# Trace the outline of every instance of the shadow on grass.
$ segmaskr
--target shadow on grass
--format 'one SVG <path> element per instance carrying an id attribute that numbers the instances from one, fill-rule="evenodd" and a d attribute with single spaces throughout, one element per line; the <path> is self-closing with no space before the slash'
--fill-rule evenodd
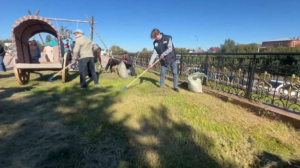
<path id="1" fill-rule="evenodd" d="M 254 168 L 266 167 L 277 168 L 277 167 L 282 168 L 287 168 L 285 167 L 294 168 L 299 168 L 300 166 L 300 160 L 292 160 L 288 162 L 283 160 L 282 159 L 282 158 L 278 156 L 268 152 L 264 151 L 257 156 L 255 161 L 253 165 L 250 166 Z"/>
<path id="2" fill-rule="evenodd" d="M 12 77 L 14 76 L 14 73 L 1 73 L 0 75 L 0 79 Z"/>
<path id="3" fill-rule="evenodd" d="M 189 91 L 188 87 L 188 83 L 186 82 L 181 82 L 178 86 L 179 88 Z"/>
<path id="4" fill-rule="evenodd" d="M 43 74 L 43 75 L 38 77 L 33 80 L 37 81 L 49 81 L 50 78 L 58 72 L 53 72 L 49 74 Z M 77 72 L 69 72 L 66 78 L 66 83 L 69 82 L 73 81 L 73 80 L 79 76 L 79 73 Z M 61 74 L 60 74 L 53 79 L 54 81 L 57 80 L 61 80 Z M 36 74 L 38 74 L 37 72 Z"/>
<path id="5" fill-rule="evenodd" d="M 22 92 L 29 91 L 35 87 L 32 87 L 36 85 L 31 85 L 33 86 L 26 87 L 10 88 L 0 88 L 0 100 L 3 99 L 11 97 L 13 94 Z"/>
<path id="6" fill-rule="evenodd" d="M 145 77 L 141 77 L 139 78 L 140 80 L 140 84 L 141 84 L 145 81 L 150 81 L 151 82 L 158 87 L 159 87 L 159 84 L 158 83 L 160 82 L 152 78 Z"/>
<path id="7" fill-rule="evenodd" d="M 130 164 L 134 153 L 130 152 L 128 140 L 122 126 L 122 120 L 118 123 L 110 123 L 110 117 L 109 110 L 110 106 L 119 101 L 118 98 L 119 93 L 111 91 L 111 87 L 97 88 L 81 91 L 79 91 L 76 86 L 62 89 L 55 87 L 45 90 L 35 90 L 33 95 L 27 96 L 17 100 L 5 100 L 0 102 L 0 167 L 100 167 L 116 167 L 121 163 L 126 161 Z"/>
<path id="8" fill-rule="evenodd" d="M 145 158 L 147 158 L 153 162 L 154 166 L 152 167 L 171 167 L 169 168 L 178 167 L 222 167 L 216 160 L 209 155 L 210 148 L 214 147 L 214 140 L 202 133 L 196 131 L 188 125 L 180 121 L 176 121 L 172 120 L 169 116 L 169 111 L 167 107 L 163 105 L 159 105 L 161 106 L 157 108 L 151 107 L 152 114 L 150 117 L 142 119 L 140 122 L 142 126 L 140 130 L 135 132 L 137 137 L 148 137 L 148 139 L 138 140 L 134 142 L 146 150 L 139 151 L 139 155 L 141 155 Z M 145 160 L 142 167 L 147 167 L 147 160 Z M 198 142 L 195 141 L 196 138 Z"/>
<path id="9" fill-rule="evenodd" d="M 170 112 L 166 106 L 162 105 L 156 108 L 152 107 L 151 110 L 152 114 L 148 117 L 141 118 L 139 122 L 141 126 L 139 130 L 134 130 L 128 127 L 127 122 L 132 116 L 126 114 L 122 119 L 116 120 L 112 117 L 115 115 L 120 115 L 120 113 L 111 108 L 114 104 L 122 102 L 120 92 L 115 91 L 113 87 L 109 86 L 100 88 L 90 88 L 86 90 L 80 90 L 75 86 L 61 88 L 55 87 L 32 90 L 32 94 L 16 99 L 9 99 L 0 101 L 0 167 L 96 167 L 119 167 L 123 168 L 132 167 L 223 167 L 215 159 L 210 156 L 210 148 L 214 147 L 214 140 L 202 133 L 193 129 L 188 125 L 183 122 L 172 120 L 169 116 Z M 225 167 L 233 164 L 227 163 Z"/>

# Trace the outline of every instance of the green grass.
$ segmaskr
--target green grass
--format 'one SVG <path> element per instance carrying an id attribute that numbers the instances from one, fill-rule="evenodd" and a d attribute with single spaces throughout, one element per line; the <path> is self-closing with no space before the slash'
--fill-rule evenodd
<path id="1" fill-rule="evenodd" d="M 10 71 L 6 73 L 0 73 L 0 167 L 151 167 L 261 167 L 266 166 L 287 167 L 291 164 L 299 164 L 300 154 L 300 137 L 299 132 L 290 126 L 283 123 L 256 116 L 246 109 L 228 102 L 223 101 L 210 95 L 193 93 L 181 88 L 179 94 L 172 90 L 172 82 L 168 81 L 166 88 L 157 88 L 159 77 L 149 72 L 124 92 L 123 88 L 135 78 L 123 79 L 119 78 L 116 74 L 104 73 L 100 75 L 100 86 L 94 87 L 93 82 L 89 81 L 89 88 L 83 91 L 79 89 L 79 78 L 77 72 L 72 72 L 69 77 L 70 82 L 62 84 L 58 76 L 53 83 L 47 81 L 54 72 L 45 72 L 43 77 L 33 74 L 29 83 L 24 86 L 18 85 Z M 138 75 L 142 72 L 139 68 Z"/>

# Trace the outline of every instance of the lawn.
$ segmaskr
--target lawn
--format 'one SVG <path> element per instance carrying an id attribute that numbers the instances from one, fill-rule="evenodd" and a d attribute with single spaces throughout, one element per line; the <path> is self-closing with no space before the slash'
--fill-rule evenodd
<path id="1" fill-rule="evenodd" d="M 207 94 L 198 94 L 187 91 L 183 86 L 178 94 L 172 90 L 172 82 L 167 81 L 167 88 L 158 88 L 158 76 L 148 73 L 125 92 L 121 90 L 134 78 L 122 79 L 115 74 L 105 73 L 100 74 L 100 86 L 95 87 L 89 79 L 89 86 L 88 90 L 79 90 L 79 77 L 77 72 L 72 72 L 69 77 L 70 82 L 62 84 L 59 78 L 55 79 L 54 83 L 47 82 L 53 72 L 44 72 L 42 77 L 32 73 L 29 84 L 22 86 L 18 85 L 12 72 L 0 73 L 0 167 L 26 167 L 118 167 L 122 168 L 137 167 L 272 167 L 289 167 L 291 163 L 300 165 L 300 136 L 298 131 L 286 124 L 257 116 L 242 107 L 226 102 Z M 143 72 L 138 69 L 137 73 Z"/>

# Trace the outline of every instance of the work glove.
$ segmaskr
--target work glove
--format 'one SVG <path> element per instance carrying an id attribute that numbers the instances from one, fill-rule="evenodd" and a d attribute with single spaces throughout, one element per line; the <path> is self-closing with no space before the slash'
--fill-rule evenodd
<path id="1" fill-rule="evenodd" d="M 164 57 L 162 54 L 159 59 L 161 60 L 165 58 Z"/>

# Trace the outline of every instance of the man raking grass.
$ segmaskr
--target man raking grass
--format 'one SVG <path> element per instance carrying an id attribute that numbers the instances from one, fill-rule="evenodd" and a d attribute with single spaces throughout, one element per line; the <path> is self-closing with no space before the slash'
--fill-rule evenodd
<path id="1" fill-rule="evenodd" d="M 150 66 L 154 59 L 159 57 L 160 59 L 161 66 L 160 81 L 160 87 L 164 87 L 165 83 L 165 79 L 167 68 L 170 66 L 172 70 L 173 76 L 173 87 L 174 91 L 179 92 L 178 87 L 178 82 L 177 67 L 176 56 L 174 48 L 172 41 L 172 37 L 168 35 L 165 35 L 162 33 L 157 29 L 153 29 L 150 35 L 151 39 L 154 39 L 153 45 L 154 47 L 154 51 L 151 57 L 148 68 L 148 70 Z"/>

